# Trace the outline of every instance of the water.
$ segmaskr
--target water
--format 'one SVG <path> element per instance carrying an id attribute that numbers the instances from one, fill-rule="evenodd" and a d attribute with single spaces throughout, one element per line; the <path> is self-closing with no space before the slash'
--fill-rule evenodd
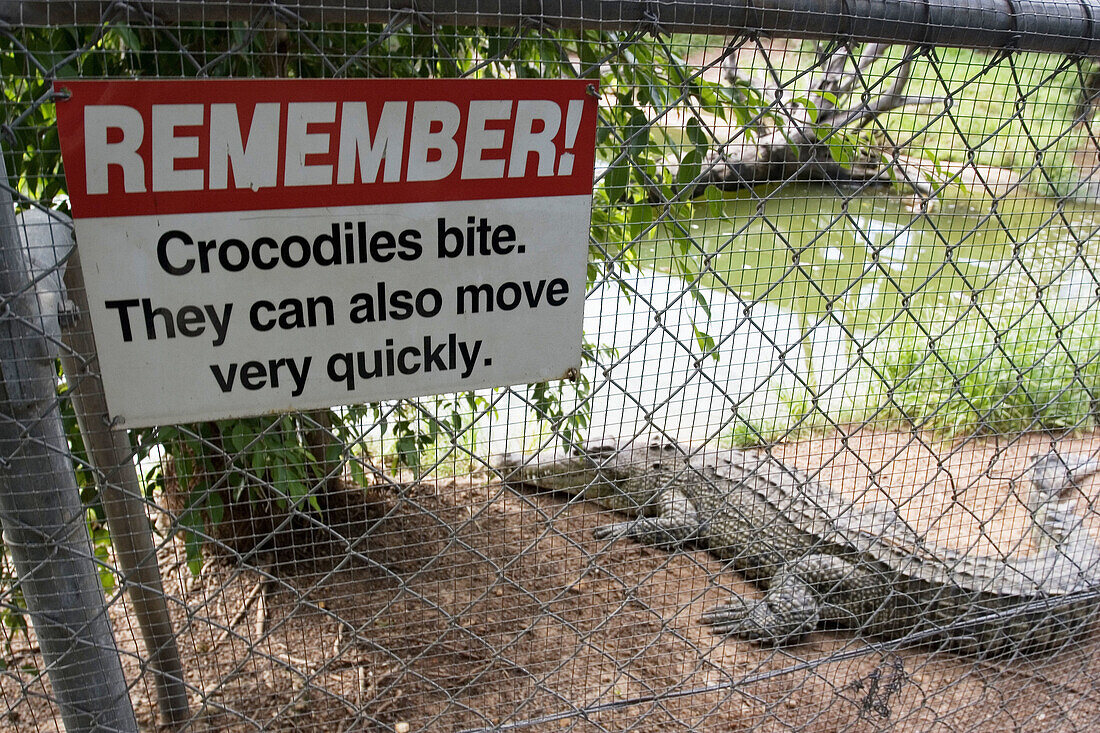
<path id="1" fill-rule="evenodd" d="M 726 200 L 718 215 L 700 205 L 686 223 L 695 245 L 715 256 L 711 263 L 714 274 L 704 279 L 705 285 L 730 291 L 746 301 L 765 300 L 811 318 L 838 311 L 850 327 L 867 327 L 886 322 L 907 310 L 920 314 L 958 305 L 1034 299 L 1036 287 L 1063 286 L 1096 266 L 1098 243 L 1097 209 L 1080 205 L 1061 205 L 1049 198 L 1012 196 L 990 204 L 988 199 L 936 201 L 928 212 L 913 210 L 914 198 L 882 194 L 846 197 L 832 195 L 823 187 L 787 187 L 761 200 L 748 194 Z M 645 252 L 655 269 L 670 271 L 675 242 L 661 237 Z"/>
<path id="2" fill-rule="evenodd" d="M 689 442 L 728 437 L 736 427 L 767 426 L 777 433 L 799 425 L 798 416 L 809 411 L 840 421 L 857 418 L 883 385 L 865 352 L 887 343 L 882 337 L 901 327 L 915 328 L 933 343 L 968 341 L 967 329 L 989 329 L 1035 316 L 1072 324 L 1084 311 L 1097 311 L 1100 219 L 1093 208 L 1020 195 L 991 201 L 981 197 L 937 201 L 923 210 L 913 198 L 894 195 L 837 196 L 820 186 L 786 187 L 763 198 L 748 192 L 712 205 L 697 203 L 679 223 L 659 226 L 639 251 L 638 268 L 600 281 L 586 301 L 585 339 L 616 350 L 617 355 L 585 370 L 592 386 L 590 435 L 656 434 Z M 521 402 L 510 398 L 501 404 L 502 427 L 530 417 Z M 693 280 L 699 287 L 699 300 L 686 291 Z M 676 264 L 690 259 L 687 280 Z M 509 449 L 517 448 L 513 429 Z"/>

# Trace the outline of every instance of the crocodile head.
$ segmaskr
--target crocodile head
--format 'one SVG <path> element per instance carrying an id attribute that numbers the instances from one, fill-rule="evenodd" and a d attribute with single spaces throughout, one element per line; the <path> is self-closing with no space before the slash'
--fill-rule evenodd
<path id="1" fill-rule="evenodd" d="M 490 462 L 506 483 L 525 484 L 543 489 L 598 499 L 614 495 L 627 496 L 644 503 L 660 482 L 663 464 L 673 457 L 682 455 L 679 448 L 671 443 L 637 441 L 627 444 L 614 439 L 602 438 L 588 441 L 570 449 L 551 449 L 532 454 L 510 453 L 494 457 Z"/>

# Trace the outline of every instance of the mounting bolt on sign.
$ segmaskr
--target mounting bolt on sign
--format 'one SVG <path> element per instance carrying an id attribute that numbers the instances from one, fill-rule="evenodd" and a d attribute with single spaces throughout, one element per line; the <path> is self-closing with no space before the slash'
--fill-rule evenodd
<path id="1" fill-rule="evenodd" d="M 62 81 L 55 84 L 60 139 L 108 405 L 128 427 L 241 416 L 546 380 L 578 372 L 581 350 L 581 329 L 598 99 L 589 80 L 401 80 L 266 80 Z"/>

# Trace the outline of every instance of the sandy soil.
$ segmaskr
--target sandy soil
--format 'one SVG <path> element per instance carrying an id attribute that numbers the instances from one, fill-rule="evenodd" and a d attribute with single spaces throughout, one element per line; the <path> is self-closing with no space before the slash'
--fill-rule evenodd
<path id="1" fill-rule="evenodd" d="M 672 553 L 626 541 L 595 541 L 591 530 L 615 516 L 592 504 L 502 487 L 483 476 L 413 485 L 400 494 L 383 492 L 344 513 L 335 529 L 352 540 L 350 547 L 320 530 L 297 536 L 298 551 L 259 555 L 246 566 L 222 558 L 194 578 L 181 564 L 181 548 L 168 543 L 163 560 L 195 715 L 191 730 L 446 731 L 492 729 L 543 731 L 879 731 L 1085 731 L 1100 728 L 1100 650 L 1091 640 L 1045 657 L 986 662 L 928 649 L 897 648 L 840 631 L 815 633 L 800 645 L 778 650 L 712 635 L 697 619 L 731 592 L 758 593 L 703 551 Z M 1047 450 L 1052 442 L 1040 436 L 942 445 L 923 435 L 862 431 L 844 438 L 817 439 L 776 448 L 792 464 L 820 469 L 820 478 L 868 501 L 891 495 L 909 521 L 943 543 L 985 551 L 1026 552 L 1028 520 L 1017 497 L 1026 486 L 1017 480 L 1029 455 Z M 30 670 L 0 674 L 5 730 L 61 730 L 45 682 L 32 671 L 42 663 L 15 638 L 16 655 Z M 154 730 L 151 678 L 140 673 L 141 643 L 121 601 L 112 611 L 141 726 Z M 1100 450 L 1100 435 L 1058 442 L 1062 450 Z M 1081 510 L 1089 510 L 1100 491 L 1100 478 L 1085 483 Z"/>

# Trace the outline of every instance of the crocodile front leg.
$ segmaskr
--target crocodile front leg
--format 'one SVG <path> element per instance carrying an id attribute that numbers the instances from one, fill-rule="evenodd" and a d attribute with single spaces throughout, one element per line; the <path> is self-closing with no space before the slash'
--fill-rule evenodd
<path id="1" fill-rule="evenodd" d="M 610 539 L 630 537 L 643 543 L 667 549 L 676 549 L 691 541 L 700 539 L 702 522 L 691 501 L 679 491 L 670 490 L 661 497 L 652 516 L 643 516 L 627 521 L 614 523 L 598 527 L 594 532 L 595 539 Z M 638 511 L 645 511 L 647 507 L 640 507 Z"/>
<path id="2" fill-rule="evenodd" d="M 850 580 L 855 569 L 852 563 L 834 555 L 812 554 L 803 557 L 783 568 L 772 580 L 762 600 L 748 600 L 735 595 L 729 603 L 714 608 L 704 614 L 702 620 L 713 627 L 716 633 L 734 635 L 747 640 L 771 644 L 784 644 L 795 643 L 804 635 L 815 629 L 823 621 L 850 621 L 847 609 L 829 602 L 830 596 L 835 596 Z"/>

